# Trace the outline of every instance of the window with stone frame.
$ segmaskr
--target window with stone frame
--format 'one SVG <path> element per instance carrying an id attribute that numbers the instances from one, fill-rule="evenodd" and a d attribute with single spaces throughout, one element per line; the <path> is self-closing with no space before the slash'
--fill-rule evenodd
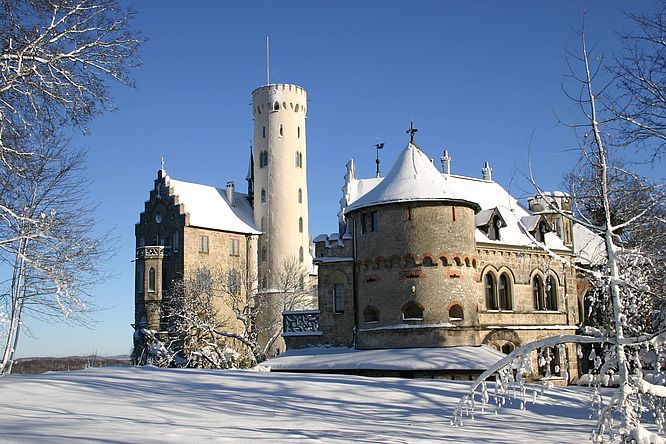
<path id="1" fill-rule="evenodd" d="M 512 343 L 508 342 L 505 342 L 501 347 L 500 351 L 505 354 L 509 354 L 514 351 L 515 347 Z"/>
<path id="2" fill-rule="evenodd" d="M 403 320 L 410 321 L 423 320 L 423 315 L 424 309 L 421 305 L 414 301 L 408 301 L 402 308 L 402 314 Z"/>
<path id="3" fill-rule="evenodd" d="M 334 283 L 333 286 L 333 310 L 335 314 L 340 314 L 344 313 L 345 309 L 345 285 L 342 283 Z"/>
<path id="4" fill-rule="evenodd" d="M 378 227 L 378 211 L 370 211 L 372 212 L 363 213 L 361 217 L 361 231 L 363 235 L 368 233 L 377 231 Z"/>
<path id="5" fill-rule="evenodd" d="M 487 272 L 484 278 L 484 283 L 486 302 L 486 310 L 498 310 L 499 308 L 497 297 L 497 287 L 495 277 L 492 272 Z"/>
<path id="6" fill-rule="evenodd" d="M 501 273 L 498 284 L 498 289 L 499 309 L 509 311 L 513 309 L 512 304 L 512 294 L 511 281 L 507 273 Z"/>
<path id="7" fill-rule="evenodd" d="M 366 323 L 375 323 L 379 321 L 379 312 L 377 308 L 373 306 L 366 306 L 363 311 L 363 316 L 365 324 Z"/>
<path id="8" fill-rule="evenodd" d="M 230 255 L 236 257 L 240 256 L 240 244 L 239 239 L 231 239 L 230 242 Z"/>
<path id="9" fill-rule="evenodd" d="M 155 292 L 156 290 L 156 272 L 155 270 L 152 266 L 149 270 L 148 287 L 148 291 L 151 292 Z"/>
<path id="10" fill-rule="evenodd" d="M 464 312 L 463 307 L 459 304 L 453 304 L 449 309 L 449 321 L 460 321 L 464 319 Z"/>
<path id="11" fill-rule="evenodd" d="M 557 286 L 554 276 L 548 276 L 545 285 L 541 276 L 537 275 L 532 278 L 532 285 L 535 309 L 539 311 L 557 311 Z"/>
<path id="12" fill-rule="evenodd" d="M 205 253 L 205 254 L 209 253 L 209 236 L 205 235 L 200 235 L 200 245 L 199 252 L 201 253 Z"/>

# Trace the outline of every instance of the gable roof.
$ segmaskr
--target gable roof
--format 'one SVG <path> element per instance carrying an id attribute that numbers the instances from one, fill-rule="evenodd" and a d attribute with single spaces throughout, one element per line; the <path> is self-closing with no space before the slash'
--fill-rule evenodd
<path id="1" fill-rule="evenodd" d="M 226 196 L 226 190 L 211 186 L 171 179 L 167 175 L 166 182 L 169 187 L 170 195 L 178 197 L 178 203 L 184 205 L 185 212 L 189 214 L 189 225 L 204 228 L 246 234 L 261 234 L 254 224 L 252 208 L 247 199 L 247 195 L 242 193 L 234 192 L 234 205 L 230 205 Z"/>

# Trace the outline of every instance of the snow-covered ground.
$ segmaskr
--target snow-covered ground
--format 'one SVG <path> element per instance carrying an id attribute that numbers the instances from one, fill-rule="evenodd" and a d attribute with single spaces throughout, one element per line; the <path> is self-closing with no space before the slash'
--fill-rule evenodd
<path id="1" fill-rule="evenodd" d="M 588 418 L 587 388 L 553 388 L 522 412 L 517 406 L 508 406 L 497 416 L 490 414 L 468 420 L 462 429 L 448 425 L 455 405 L 469 383 L 448 381 L 387 378 L 378 379 L 340 375 L 161 369 L 149 367 L 119 367 L 30 375 L 16 375 L 0 379 L 0 442 L 19 442 L 105 441 L 110 442 L 199 442 L 203 441 L 240 442 L 256 441 L 293 442 L 304 440 L 330 442 L 437 442 L 476 443 L 585 442 L 594 422 Z"/>

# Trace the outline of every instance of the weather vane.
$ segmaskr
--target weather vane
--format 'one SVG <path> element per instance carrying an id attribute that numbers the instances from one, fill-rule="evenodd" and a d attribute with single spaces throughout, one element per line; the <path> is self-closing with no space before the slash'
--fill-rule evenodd
<path id="1" fill-rule="evenodd" d="M 405 132 L 408 134 L 410 134 L 410 143 L 413 143 L 414 139 L 414 134 L 419 130 L 413 127 L 413 122 L 410 121 L 410 128 Z"/>
<path id="2" fill-rule="evenodd" d="M 384 143 L 379 143 L 377 140 L 377 144 L 373 145 L 376 149 L 376 177 L 380 177 L 380 167 L 379 150 L 383 149 L 384 145 Z"/>

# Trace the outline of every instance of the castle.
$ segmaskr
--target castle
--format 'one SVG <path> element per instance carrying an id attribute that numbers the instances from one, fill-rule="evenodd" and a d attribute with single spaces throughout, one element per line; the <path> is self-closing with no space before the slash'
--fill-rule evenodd
<path id="1" fill-rule="evenodd" d="M 136 228 L 136 264 L 135 323 L 157 331 L 161 328 L 161 304 L 170 281 L 186 275 L 202 265 L 240 270 L 257 281 L 258 291 L 270 294 L 275 285 L 276 270 L 289 258 L 317 271 L 309 285 L 316 285 L 316 306 L 272 314 L 283 319 L 283 338 L 289 351 L 320 345 L 349 347 L 359 350 L 422 348 L 443 350 L 447 347 L 477 347 L 487 353 L 493 347 L 495 359 L 521 345 L 548 336 L 573 333 L 582 321 L 584 284 L 571 265 L 589 259 L 596 241 L 565 217 L 572 212 L 572 202 L 565 193 L 546 193 L 529 199 L 525 207 L 492 179 L 492 170 L 486 162 L 481 179 L 458 176 L 451 173 L 451 159 L 445 151 L 440 171 L 414 140 L 414 133 L 386 177 L 357 178 L 353 160 L 348 163 L 338 219 L 339 233 L 314 237 L 314 256 L 308 231 L 306 126 L 307 97 L 304 88 L 288 84 L 270 84 L 252 92 L 252 112 L 254 120 L 254 145 L 247 176 L 247 194 L 237 192 L 232 182 L 223 189 L 171 179 L 162 166 Z M 577 369 L 576 350 L 570 346 L 542 351 L 534 359 L 534 377 L 576 377 Z"/>

